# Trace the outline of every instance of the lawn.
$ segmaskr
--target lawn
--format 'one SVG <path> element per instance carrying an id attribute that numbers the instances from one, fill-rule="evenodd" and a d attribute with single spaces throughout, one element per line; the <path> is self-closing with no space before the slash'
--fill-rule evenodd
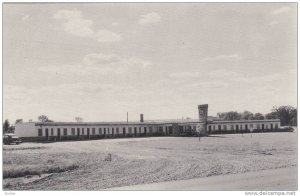
<path id="1" fill-rule="evenodd" d="M 26 143 L 19 145 L 3 146 L 3 190 L 100 190 L 115 187 L 157 182 L 178 180 L 246 172 L 289 167 L 297 167 L 297 132 L 290 133 L 268 133 L 216 135 L 201 138 L 191 137 L 161 137 L 114 139 L 49 143 Z M 108 154 L 111 154 L 111 161 L 107 161 Z"/>

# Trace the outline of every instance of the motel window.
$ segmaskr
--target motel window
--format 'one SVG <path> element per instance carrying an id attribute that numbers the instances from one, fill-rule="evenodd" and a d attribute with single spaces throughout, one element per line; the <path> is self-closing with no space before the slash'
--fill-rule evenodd
<path id="1" fill-rule="evenodd" d="M 223 125 L 223 130 L 227 130 L 227 126 L 225 125 Z"/>
<path id="2" fill-rule="evenodd" d="M 147 129 L 147 127 L 144 127 L 144 132 L 146 135 Z"/>
<path id="3" fill-rule="evenodd" d="M 95 128 L 92 128 L 92 134 L 95 135 Z"/>
<path id="4" fill-rule="evenodd" d="M 38 129 L 38 136 L 42 136 L 42 129 Z"/>
<path id="5" fill-rule="evenodd" d="M 234 130 L 234 125 L 231 125 L 231 130 Z"/>
<path id="6" fill-rule="evenodd" d="M 127 131 L 126 130 L 125 126 L 124 128 L 123 126 L 123 132 Z"/>
<path id="7" fill-rule="evenodd" d="M 77 133 L 80 134 L 80 128 L 77 128 Z"/>
<path id="8" fill-rule="evenodd" d="M 99 128 L 99 135 L 102 135 L 102 128 Z"/>
<path id="9" fill-rule="evenodd" d="M 51 135 L 53 136 L 54 135 L 53 128 L 51 128 Z"/>
<path id="10" fill-rule="evenodd" d="M 260 129 L 260 124 L 257 124 L 257 129 Z"/>
<path id="11" fill-rule="evenodd" d="M 67 128 L 64 128 L 63 130 L 63 134 L 66 135 L 67 135 Z"/>
<path id="12" fill-rule="evenodd" d="M 139 132 L 141 135 L 141 127 L 139 127 Z"/>
<path id="13" fill-rule="evenodd" d="M 128 130 L 129 130 L 129 134 L 132 134 L 132 127 L 129 127 Z"/>
<path id="14" fill-rule="evenodd" d="M 75 128 L 73 128 L 71 129 L 72 135 L 75 135 Z"/>
<path id="15" fill-rule="evenodd" d="M 82 135 L 84 135 L 84 128 L 82 128 Z"/>
<path id="16" fill-rule="evenodd" d="M 116 133 L 119 134 L 119 127 L 116 128 Z"/>

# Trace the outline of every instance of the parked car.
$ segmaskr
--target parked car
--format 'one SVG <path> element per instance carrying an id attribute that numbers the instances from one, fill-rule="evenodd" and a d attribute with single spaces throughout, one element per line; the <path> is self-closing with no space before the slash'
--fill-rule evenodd
<path id="1" fill-rule="evenodd" d="M 283 132 L 293 132 L 294 130 L 294 128 L 290 126 L 282 126 L 282 128 L 281 126 L 279 130 Z"/>
<path id="2" fill-rule="evenodd" d="M 13 143 L 18 144 L 22 143 L 22 141 L 17 135 L 13 134 L 5 134 L 3 137 L 3 144 L 4 144 L 8 145 Z"/>

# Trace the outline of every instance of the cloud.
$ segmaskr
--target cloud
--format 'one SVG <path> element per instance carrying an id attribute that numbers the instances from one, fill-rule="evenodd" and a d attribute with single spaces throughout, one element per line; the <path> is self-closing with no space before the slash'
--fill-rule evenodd
<path id="1" fill-rule="evenodd" d="M 108 64 L 118 62 L 122 59 L 117 55 L 113 54 L 108 54 L 108 55 L 100 53 L 99 54 L 95 53 L 91 53 L 93 54 L 89 54 L 84 57 L 83 61 L 86 65 L 90 65 L 98 63 L 99 64 Z"/>
<path id="2" fill-rule="evenodd" d="M 240 77 L 240 74 L 236 72 L 224 69 L 217 69 L 219 70 L 215 70 L 207 74 L 211 77 L 214 78 L 222 78 L 230 80 L 231 78 L 235 78 Z"/>
<path id="3" fill-rule="evenodd" d="M 61 10 L 55 13 L 53 17 L 57 20 L 62 21 L 63 21 L 62 25 L 65 32 L 66 32 L 73 35 L 81 37 L 87 37 L 96 39 L 99 42 L 118 42 L 122 40 L 122 39 L 121 35 L 105 29 L 101 29 L 96 31 L 93 28 L 93 21 L 84 18 L 82 13 L 81 11 L 77 9 L 72 9 L 74 10 Z"/>
<path id="4" fill-rule="evenodd" d="M 169 77 L 177 79 L 186 78 L 196 78 L 200 77 L 200 73 L 198 72 L 179 72 L 177 73 L 173 73 L 169 74 Z"/>
<path id="5" fill-rule="evenodd" d="M 89 37 L 93 36 L 94 32 L 92 28 L 93 22 L 90 20 L 84 19 L 80 10 L 74 9 L 72 10 L 61 10 L 54 14 L 54 18 L 58 20 L 63 20 L 65 21 L 62 25 L 65 31 L 70 34 L 82 37 Z"/>
<path id="6" fill-rule="evenodd" d="M 266 75 L 263 76 L 251 77 L 241 77 L 243 76 L 233 77 L 231 79 L 232 81 L 241 82 L 252 84 L 258 84 L 258 85 L 272 82 L 277 81 L 282 78 L 280 74 L 276 73 L 272 74 Z"/>
<path id="7" fill-rule="evenodd" d="M 135 58 L 123 58 L 119 56 L 114 54 L 93 53 L 87 55 L 83 58 L 82 63 L 70 65 L 69 64 L 57 66 L 58 65 L 48 66 L 39 67 L 38 71 L 50 73 L 55 74 L 64 74 L 72 76 L 73 75 L 89 76 L 92 75 L 118 75 L 136 74 L 145 71 L 149 68 L 150 63 L 141 59 Z"/>
<path id="8" fill-rule="evenodd" d="M 96 33 L 96 37 L 97 41 L 102 42 L 118 42 L 122 40 L 122 39 L 121 35 L 108 30 L 102 29 L 104 30 L 101 30 Z"/>
<path id="9" fill-rule="evenodd" d="M 292 9 L 291 8 L 287 6 L 283 6 L 283 7 L 273 10 L 272 13 L 274 15 L 276 15 L 288 12 Z"/>
<path id="10" fill-rule="evenodd" d="M 118 26 L 120 24 L 116 22 L 112 22 L 111 25 L 112 26 Z"/>
<path id="11" fill-rule="evenodd" d="M 26 14 L 22 16 L 21 19 L 23 21 L 27 21 L 30 17 L 30 15 Z"/>
<path id="12" fill-rule="evenodd" d="M 277 25 L 279 22 L 277 21 L 272 21 L 268 24 L 271 26 Z"/>
<path id="13" fill-rule="evenodd" d="M 201 60 L 202 61 L 207 61 L 222 60 L 229 60 L 238 61 L 242 59 L 243 58 L 239 55 L 235 53 L 236 54 L 224 54 L 215 56 L 207 57 Z"/>
<path id="14" fill-rule="evenodd" d="M 139 20 L 139 24 L 145 25 L 144 24 L 156 23 L 161 21 L 161 16 L 158 14 L 154 12 L 149 13 L 144 15 L 141 15 L 141 18 Z"/>

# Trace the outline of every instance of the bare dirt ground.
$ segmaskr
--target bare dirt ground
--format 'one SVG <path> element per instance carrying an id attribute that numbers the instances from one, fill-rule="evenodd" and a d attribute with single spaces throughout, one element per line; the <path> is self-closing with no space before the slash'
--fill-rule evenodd
<path id="1" fill-rule="evenodd" d="M 282 168 L 297 168 L 297 133 L 292 133 L 272 133 L 240 134 L 217 135 L 200 139 L 193 137 L 161 137 L 95 140 L 91 141 L 80 141 L 49 143 L 25 143 L 20 145 L 3 146 L 3 190 L 101 190 L 110 188 L 162 182 L 183 180 L 230 174 L 239 174 L 249 172 Z M 112 156 L 112 161 L 104 161 L 110 152 Z"/>
<path id="2" fill-rule="evenodd" d="M 217 191 L 246 191 L 259 191 L 263 190 L 274 191 L 297 191 L 297 167 L 292 167 L 290 168 L 284 168 L 263 170 L 261 171 L 250 172 L 239 174 L 234 174 L 222 175 L 184 180 L 164 182 L 131 186 L 120 187 L 108 189 L 106 190 L 135 190 L 164 190 L 168 191 L 173 190 L 187 190 L 210 191 L 212 190 Z"/>

